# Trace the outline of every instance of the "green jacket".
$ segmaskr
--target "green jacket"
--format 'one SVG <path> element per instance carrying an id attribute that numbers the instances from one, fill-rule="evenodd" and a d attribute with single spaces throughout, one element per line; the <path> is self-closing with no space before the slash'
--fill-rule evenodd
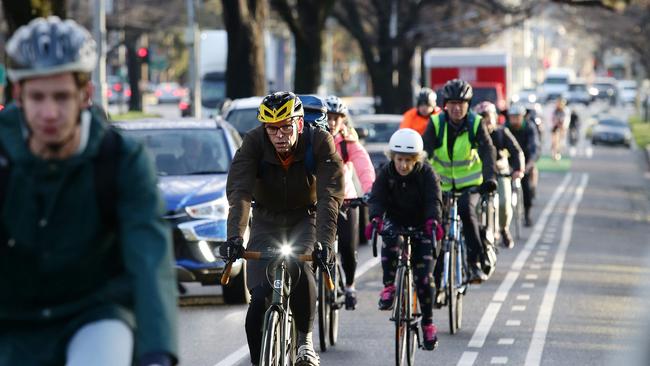
<path id="1" fill-rule="evenodd" d="M 344 198 L 342 161 L 336 150 L 332 137 L 328 132 L 318 129 L 314 130 L 312 145 L 315 163 L 315 175 L 309 174 L 305 165 L 306 149 L 305 134 L 299 135 L 293 162 L 286 173 L 282 167 L 275 150 L 265 131 L 261 125 L 247 133 L 240 148 L 235 155 L 228 175 L 227 188 L 227 195 L 230 206 L 228 218 L 228 237 L 242 236 L 248 223 L 251 200 L 256 201 L 252 219 L 258 218 L 283 225 L 298 221 L 315 205 L 316 209 L 316 237 L 319 242 L 330 245 L 334 242 L 339 208 Z"/>
<path id="2" fill-rule="evenodd" d="M 177 355 L 177 288 L 173 267 L 170 229 L 162 217 L 164 206 L 158 191 L 154 167 L 142 146 L 131 139 L 123 137 L 118 158 L 117 191 L 117 230 L 108 230 L 102 223 L 94 189 L 92 158 L 96 155 L 107 126 L 98 116 L 93 115 L 87 146 L 83 152 L 66 160 L 41 160 L 30 152 L 23 136 L 22 111 L 14 106 L 0 113 L 0 141 L 11 158 L 12 166 L 0 222 L 8 238 L 7 242 L 0 243 L 0 326 L 27 327 L 42 324 L 44 328 L 54 323 L 74 323 L 80 319 L 93 320 L 108 318 L 122 319 L 135 328 L 135 357 L 155 351 Z"/>

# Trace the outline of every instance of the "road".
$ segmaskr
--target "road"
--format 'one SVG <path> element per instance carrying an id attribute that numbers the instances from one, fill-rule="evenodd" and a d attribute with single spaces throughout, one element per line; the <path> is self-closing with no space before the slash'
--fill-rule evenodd
<path id="1" fill-rule="evenodd" d="M 439 348 L 432 352 L 417 351 L 416 365 L 603 365 L 636 364 L 628 359 L 633 351 L 641 348 L 637 334 L 643 331 L 648 320 L 645 314 L 650 304 L 650 291 L 641 285 L 650 283 L 649 229 L 650 213 L 648 194 L 650 179 L 644 158 L 639 150 L 598 146 L 593 148 L 583 141 L 573 152 L 569 162 L 565 159 L 555 167 L 551 161 L 541 173 L 534 215 L 534 226 L 525 230 L 513 249 L 500 248 L 497 269 L 490 280 L 481 285 L 471 286 L 464 300 L 463 327 L 457 335 L 449 335 L 447 308 L 434 311 L 434 320 L 439 328 Z M 180 352 L 182 365 L 203 366 L 249 365 L 244 329 L 246 305 L 230 306 L 222 304 L 219 288 L 191 288 L 192 296 L 181 299 L 180 316 Z M 394 363 L 394 331 L 389 312 L 379 312 L 376 305 L 381 285 L 381 270 L 367 245 L 359 252 L 360 275 L 357 281 L 359 304 L 356 311 L 342 311 L 339 344 L 321 355 L 322 365 L 390 365 Z M 584 118 L 596 112 L 594 108 L 580 110 Z M 636 365 L 648 364 L 638 361 Z"/>

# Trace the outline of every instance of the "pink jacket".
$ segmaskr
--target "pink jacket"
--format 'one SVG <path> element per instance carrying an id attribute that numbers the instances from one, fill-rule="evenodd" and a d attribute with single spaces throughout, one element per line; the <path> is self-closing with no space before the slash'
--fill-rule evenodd
<path id="1" fill-rule="evenodd" d="M 340 133 L 333 137 L 339 155 L 343 158 L 341 143 L 345 138 L 348 155 L 348 161 L 344 163 L 344 174 L 345 198 L 356 198 L 360 195 L 356 191 L 354 183 L 353 174 L 355 171 L 361 184 L 361 187 L 364 193 L 370 192 L 375 178 L 375 171 L 371 161 L 369 155 L 363 146 L 359 142 L 355 132 L 351 132 L 345 137 Z"/>

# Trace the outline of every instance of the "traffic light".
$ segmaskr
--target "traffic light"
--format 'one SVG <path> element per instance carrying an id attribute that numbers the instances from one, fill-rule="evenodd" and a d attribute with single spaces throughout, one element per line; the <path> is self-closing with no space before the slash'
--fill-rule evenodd
<path id="1" fill-rule="evenodd" d="M 146 47 L 141 47 L 137 49 L 136 54 L 140 62 L 149 64 L 149 49 Z"/>

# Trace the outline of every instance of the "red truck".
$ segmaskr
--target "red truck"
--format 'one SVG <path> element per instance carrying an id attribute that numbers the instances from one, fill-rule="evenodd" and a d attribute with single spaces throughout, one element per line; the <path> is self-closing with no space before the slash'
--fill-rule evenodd
<path id="1" fill-rule="evenodd" d="M 505 109 L 508 92 L 510 61 L 509 54 L 504 51 L 475 48 L 432 48 L 425 51 L 424 62 L 426 76 L 425 80 L 428 86 L 435 90 L 439 90 L 448 80 L 459 78 L 468 82 L 473 86 L 474 94 L 471 106 L 486 100 L 493 102 L 499 110 Z M 437 101 L 442 104 L 442 97 Z"/>

